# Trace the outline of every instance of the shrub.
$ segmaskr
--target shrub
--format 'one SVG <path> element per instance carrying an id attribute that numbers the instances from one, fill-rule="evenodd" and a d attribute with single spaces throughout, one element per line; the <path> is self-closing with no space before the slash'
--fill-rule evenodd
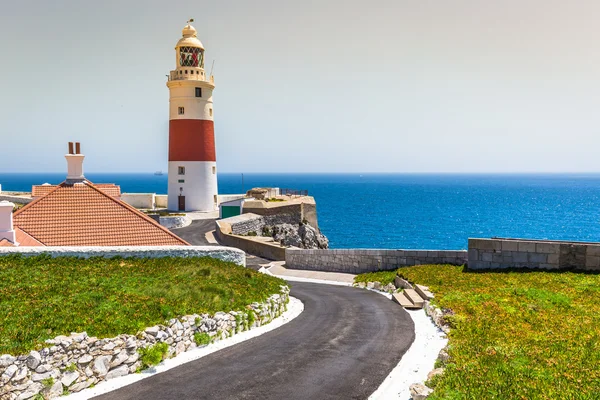
<path id="1" fill-rule="evenodd" d="M 142 348 L 138 349 L 138 350 L 142 364 L 142 370 L 158 364 L 164 359 L 168 351 L 169 347 L 167 343 L 162 342 L 146 348 Z"/>
<path id="2" fill-rule="evenodd" d="M 211 343 L 212 340 L 209 334 L 205 332 L 198 332 L 194 334 L 194 340 L 197 346 L 205 346 Z"/>

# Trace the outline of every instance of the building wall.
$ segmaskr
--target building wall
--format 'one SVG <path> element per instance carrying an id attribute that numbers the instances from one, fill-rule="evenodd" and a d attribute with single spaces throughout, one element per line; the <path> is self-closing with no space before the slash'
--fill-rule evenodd
<path id="1" fill-rule="evenodd" d="M 217 191 L 216 162 L 192 161 L 169 161 L 168 178 L 168 210 L 178 210 L 178 197 L 180 193 L 180 188 L 183 188 L 182 194 L 185 198 L 186 211 L 213 211 L 217 209 L 217 199 L 215 199 Z M 178 175 L 178 167 L 182 165 L 185 169 L 185 175 Z M 185 181 L 181 184 L 179 180 Z"/>
<path id="2" fill-rule="evenodd" d="M 592 271 L 600 271 L 600 243 L 564 242 L 555 241 L 512 239 L 469 239 L 469 246 L 468 261 L 469 269 L 534 269 L 555 270 L 570 269 Z"/>
<path id="3" fill-rule="evenodd" d="M 147 209 L 152 209 L 156 208 L 156 201 L 155 197 L 156 197 L 155 193 L 122 193 L 121 200 L 132 206 L 136 208 Z"/>
<path id="4" fill-rule="evenodd" d="M 457 251 L 439 250 L 403 250 L 361 249 L 319 250 L 286 249 L 285 255 L 286 267 L 294 269 L 342 272 L 355 274 L 385 270 L 391 270 L 406 266 L 429 264 L 444 264 L 463 265 L 467 263 L 467 251 L 461 250 Z"/>

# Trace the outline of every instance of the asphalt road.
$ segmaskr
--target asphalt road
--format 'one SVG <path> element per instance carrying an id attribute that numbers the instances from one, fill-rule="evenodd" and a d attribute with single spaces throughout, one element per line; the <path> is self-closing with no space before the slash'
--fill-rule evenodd
<path id="1" fill-rule="evenodd" d="M 349 287 L 293 282 L 291 294 L 304 302 L 305 310 L 297 318 L 279 328 L 265 334 L 117 390 L 98 397 L 102 400 L 142 399 L 149 400 L 190 399 L 287 399 L 365 399 L 374 392 L 408 349 L 414 338 L 414 325 L 410 317 L 401 307 L 377 293 Z"/>
<path id="2" fill-rule="evenodd" d="M 193 245 L 211 245 L 205 238 L 205 234 L 215 229 L 215 219 L 207 219 L 205 220 L 194 220 L 191 224 L 186 227 L 173 229 L 171 231 L 175 234 L 183 239 L 189 243 Z"/>

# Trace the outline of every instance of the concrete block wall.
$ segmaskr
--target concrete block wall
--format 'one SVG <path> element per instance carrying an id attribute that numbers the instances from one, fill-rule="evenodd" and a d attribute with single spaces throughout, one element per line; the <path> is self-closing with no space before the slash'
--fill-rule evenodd
<path id="1" fill-rule="evenodd" d="M 518 269 L 522 268 L 552 270 L 569 269 L 595 271 L 600 271 L 600 243 L 566 242 L 538 240 L 510 239 L 496 239 L 469 239 L 468 262 L 469 269 L 501 269 L 505 268 Z"/>
<path id="2" fill-rule="evenodd" d="M 444 264 L 463 265 L 467 263 L 467 251 L 461 250 L 454 251 L 450 250 L 416 250 L 356 249 L 320 250 L 286 249 L 285 255 L 286 267 L 294 269 L 342 272 L 355 274 L 385 270 L 391 270 L 406 266 L 429 264 Z"/>

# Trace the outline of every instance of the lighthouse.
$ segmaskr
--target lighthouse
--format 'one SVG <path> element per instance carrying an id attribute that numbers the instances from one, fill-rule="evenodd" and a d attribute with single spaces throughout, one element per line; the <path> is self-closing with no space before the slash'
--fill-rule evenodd
<path id="1" fill-rule="evenodd" d="M 217 183 L 216 156 L 214 132 L 212 91 L 215 87 L 213 76 L 207 76 L 204 69 L 204 47 L 198 38 L 196 29 L 190 23 L 190 19 L 182 32 L 182 37 L 175 46 L 176 58 L 176 69 L 170 72 L 167 83 L 170 104 L 169 111 L 168 192 L 168 210 L 211 212 L 217 209 Z"/>

